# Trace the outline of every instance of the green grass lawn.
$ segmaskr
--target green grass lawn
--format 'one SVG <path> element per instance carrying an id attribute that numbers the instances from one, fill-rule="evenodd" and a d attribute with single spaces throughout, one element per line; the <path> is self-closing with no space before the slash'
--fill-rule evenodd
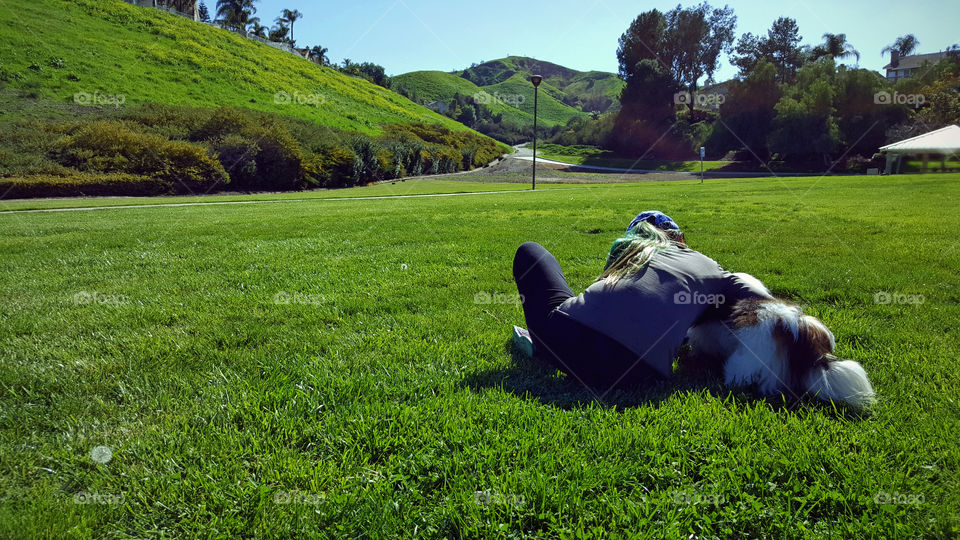
<path id="1" fill-rule="evenodd" d="M 290 201 L 368 197 L 405 197 L 409 196 L 500 191 L 521 191 L 530 189 L 527 184 L 431 178 L 427 179 L 412 178 L 411 179 L 382 182 L 376 185 L 339 189 L 275 193 L 209 195 L 189 196 L 113 197 L 40 198 L 34 199 L 0 200 L 0 213 L 15 211 L 72 208 L 104 207 L 142 205 L 166 205 L 171 204 L 269 201 Z M 540 183 L 538 189 L 591 189 L 599 186 Z"/>
<path id="2" fill-rule="evenodd" d="M 627 184 L 439 198 L 321 201 L 0 215 L 0 479 L 0 538 L 255 537 L 405 538 L 786 537 L 955 537 L 959 532 L 960 396 L 957 232 L 960 175 L 804 178 Z M 602 402 L 577 384 L 510 354 L 510 326 L 524 323 L 509 268 L 516 246 L 536 239 L 557 256 L 574 290 L 581 291 L 598 275 L 610 244 L 639 210 L 661 208 L 685 227 L 690 243 L 731 270 L 749 272 L 824 321 L 837 336 L 837 354 L 863 363 L 879 394 L 873 414 L 861 418 L 819 403 L 766 401 L 691 375 L 647 391 L 611 393 Z M 875 295 L 886 292 L 895 303 L 876 303 Z"/>
<path id="3" fill-rule="evenodd" d="M 698 173 L 701 169 L 701 161 L 639 160 L 621 158 L 593 158 L 581 156 L 573 156 L 558 154 L 540 153 L 538 150 L 538 156 L 547 159 L 577 165 L 583 165 L 601 167 L 630 169 L 638 170 L 673 171 Z M 731 164 L 731 162 L 703 160 L 703 170 L 707 172 L 719 170 Z"/>
<path id="4" fill-rule="evenodd" d="M 701 171 L 701 162 L 697 160 L 682 161 L 664 160 L 644 160 L 608 157 L 612 155 L 611 151 L 584 145 L 566 146 L 555 144 L 538 145 L 538 156 L 547 159 L 577 165 L 587 165 L 601 167 L 641 170 L 694 172 Z M 722 169 L 731 165 L 729 161 L 704 160 L 703 165 L 703 170 L 708 172 Z"/>

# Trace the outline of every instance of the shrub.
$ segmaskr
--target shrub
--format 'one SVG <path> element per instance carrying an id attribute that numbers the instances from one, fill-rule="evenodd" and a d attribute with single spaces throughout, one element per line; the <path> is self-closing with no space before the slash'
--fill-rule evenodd
<path id="1" fill-rule="evenodd" d="M 352 185 L 353 171 L 356 155 L 350 148 L 339 146 L 331 146 L 322 149 L 311 157 L 308 163 L 308 173 L 314 178 L 320 186 L 329 188 L 346 187 Z"/>
<path id="2" fill-rule="evenodd" d="M 236 134 L 245 135 L 250 134 L 253 130 L 254 125 L 248 117 L 243 112 L 238 109 L 225 107 L 221 107 L 212 113 L 208 119 L 190 133 L 190 139 L 194 141 L 200 141 L 214 139 Z"/>
<path id="3" fill-rule="evenodd" d="M 9 178 L 0 178 L 0 193 L 4 194 L 4 199 L 45 197 L 104 196 L 151 196 L 175 193 L 176 187 L 172 182 L 152 177 L 124 174 L 76 173 L 65 177 L 44 175 Z"/>
<path id="4" fill-rule="evenodd" d="M 232 134 L 216 140 L 212 143 L 221 164 L 230 175 L 231 181 L 227 189 L 238 190 L 257 190 L 280 191 L 304 189 L 312 178 L 311 171 L 304 167 L 311 161 L 304 153 L 298 142 L 281 126 L 276 125 L 263 128 L 246 135 Z"/>
<path id="5" fill-rule="evenodd" d="M 220 139 L 214 146 L 218 159 L 230 176 L 230 186 L 235 189 L 249 189 L 257 184 L 258 178 L 258 172 L 256 158 L 260 151 L 260 147 L 255 142 L 241 135 L 233 134 Z"/>
<path id="6" fill-rule="evenodd" d="M 377 156 L 379 149 L 377 144 L 366 136 L 357 136 L 352 143 L 352 149 L 355 154 L 353 164 L 352 175 L 353 183 L 356 184 L 372 182 L 381 179 L 380 166 Z"/>
<path id="7" fill-rule="evenodd" d="M 54 154 L 61 164 L 83 171 L 110 173 L 126 173 L 142 176 L 150 176 L 180 185 L 185 192 L 207 191 L 216 185 L 229 182 L 229 178 L 221 164 L 207 153 L 204 147 L 181 141 L 172 141 L 160 136 L 131 131 L 126 125 L 117 122 L 97 121 L 81 127 L 73 134 L 60 141 Z"/>

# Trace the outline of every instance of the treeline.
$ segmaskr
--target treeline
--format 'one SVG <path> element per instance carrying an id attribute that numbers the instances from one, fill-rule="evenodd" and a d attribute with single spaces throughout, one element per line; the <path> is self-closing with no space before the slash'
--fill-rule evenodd
<path id="1" fill-rule="evenodd" d="M 111 114 L 90 114 L 68 121 L 22 120 L 0 133 L 0 154 L 7 156 L 0 168 L 0 192 L 5 192 L 4 198 L 47 196 L 197 194 L 219 191 L 285 191 L 324 187 L 344 187 L 423 174 L 449 173 L 483 166 L 503 153 L 496 142 L 467 131 L 455 132 L 438 125 L 416 124 L 387 124 L 382 135 L 374 137 L 322 127 L 306 121 L 239 108 L 206 109 L 157 105 L 121 109 Z"/>
<path id="2" fill-rule="evenodd" d="M 953 46 L 939 62 L 924 67 L 918 75 L 892 83 L 879 73 L 843 63 L 861 56 L 843 34 L 824 34 L 822 44 L 804 46 L 795 19 L 778 18 L 764 37 L 745 34 L 734 43 L 735 16 L 731 8 L 714 9 L 705 3 L 689 8 L 680 7 L 665 13 L 653 9 L 638 16 L 620 39 L 617 52 L 620 76 L 626 81 L 619 113 L 574 119 L 550 140 L 563 145 L 582 144 L 595 145 L 624 156 L 673 159 L 693 158 L 702 144 L 714 160 L 734 153 L 738 159 L 828 165 L 839 159 L 869 161 L 883 144 L 960 121 L 960 48 Z M 712 82 L 722 52 L 727 52 L 740 71 L 734 80 L 702 90 L 699 81 Z M 897 51 L 901 57 L 913 53 L 919 42 L 909 34 L 899 38 L 882 52 Z"/>

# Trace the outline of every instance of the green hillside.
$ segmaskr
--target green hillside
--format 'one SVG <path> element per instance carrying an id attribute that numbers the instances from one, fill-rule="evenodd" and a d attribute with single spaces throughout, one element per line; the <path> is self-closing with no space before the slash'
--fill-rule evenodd
<path id="1" fill-rule="evenodd" d="M 219 191 L 283 191 L 350 186 L 409 176 L 455 172 L 485 165 L 510 148 L 388 90 L 236 34 L 154 9 L 136 7 L 119 0 L 12 0 L 0 2 L 0 199 L 50 196 L 195 194 Z"/>
<path id="2" fill-rule="evenodd" d="M 459 72 L 418 71 L 392 77 L 391 84 L 393 90 L 419 103 L 425 104 L 440 101 L 453 108 L 447 115 L 457 119 L 463 107 L 479 102 L 489 115 L 478 115 L 473 123 L 466 122 L 480 131 L 501 139 L 516 142 L 532 134 L 534 99 L 534 89 L 528 80 L 532 74 L 540 74 L 545 78 L 540 87 L 539 122 L 543 128 L 553 128 L 566 125 L 571 119 L 593 112 L 600 113 L 615 111 L 619 106 L 619 95 L 624 83 L 616 74 L 598 71 L 581 72 L 551 63 L 524 57 L 510 57 L 478 64 Z M 458 104 L 456 97 L 459 93 L 461 99 Z"/>
<path id="3" fill-rule="evenodd" d="M 555 90 L 552 95 L 569 106 L 586 111 L 607 112 L 618 105 L 619 95 L 624 83 L 616 74 L 598 71 L 582 72 L 551 63 L 530 58 L 512 56 L 507 58 L 486 62 L 463 71 L 460 76 L 482 87 L 496 85 L 517 77 L 527 82 L 532 74 L 538 74 L 544 76 L 544 83 L 549 88 Z"/>
<path id="4" fill-rule="evenodd" d="M 7 0 L 0 3 L 0 84 L 27 97 L 72 102 L 75 95 L 96 100 L 96 96 L 114 96 L 128 105 L 151 102 L 174 105 L 205 106 L 237 106 L 301 118 L 324 126 L 373 134 L 380 133 L 382 123 L 436 122 L 455 130 L 464 130 L 463 126 L 380 87 L 318 65 L 242 36 L 157 10 L 135 7 L 120 0 Z"/>
<path id="5" fill-rule="evenodd" d="M 456 93 L 471 96 L 481 91 L 480 87 L 465 79 L 454 74 L 438 71 L 416 71 L 392 77 L 390 86 L 396 91 L 403 91 L 409 93 L 420 101 L 425 102 L 431 102 L 439 100 L 449 100 Z"/>

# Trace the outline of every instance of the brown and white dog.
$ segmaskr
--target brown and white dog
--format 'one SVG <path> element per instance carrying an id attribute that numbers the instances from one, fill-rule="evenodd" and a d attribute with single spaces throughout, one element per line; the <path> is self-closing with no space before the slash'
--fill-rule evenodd
<path id="1" fill-rule="evenodd" d="M 756 384 L 759 392 L 766 395 L 782 392 L 798 397 L 808 392 L 821 400 L 843 402 L 861 410 L 874 402 L 875 394 L 867 375 L 859 363 L 834 357 L 835 337 L 820 320 L 803 313 L 799 307 L 774 298 L 757 279 L 746 274 L 737 274 L 742 280 L 749 281 L 755 288 L 766 292 L 768 298 L 757 297 L 738 301 L 725 309 L 718 309 L 690 328 L 687 334 L 694 358 L 721 363 L 725 384 L 737 386 Z"/>

